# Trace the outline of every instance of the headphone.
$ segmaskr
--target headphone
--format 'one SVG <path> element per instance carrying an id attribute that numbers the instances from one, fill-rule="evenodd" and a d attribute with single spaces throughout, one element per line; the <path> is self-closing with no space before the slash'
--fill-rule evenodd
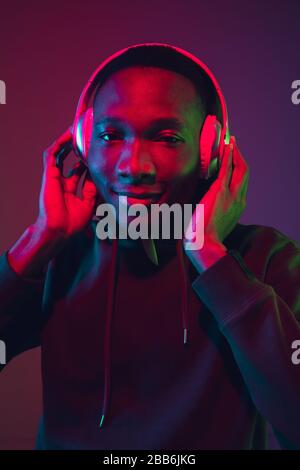
<path id="1" fill-rule="evenodd" d="M 199 138 L 200 162 L 200 178 L 204 179 L 208 179 L 219 170 L 224 149 L 224 145 L 229 143 L 230 137 L 228 125 L 228 120 L 227 109 L 224 96 L 216 79 L 213 74 L 205 64 L 192 54 L 181 48 L 168 44 L 151 42 L 132 45 L 118 51 L 103 61 L 91 76 L 82 92 L 77 107 L 73 127 L 73 147 L 76 154 L 85 165 L 88 154 L 93 128 L 93 108 L 90 104 L 96 90 L 101 86 L 98 82 L 104 81 L 109 74 L 109 69 L 124 59 L 126 65 L 126 57 L 131 56 L 136 52 L 145 54 L 153 48 L 169 51 L 174 56 L 183 56 L 201 69 L 209 79 L 216 93 L 221 112 L 220 119 L 215 115 L 210 114 L 206 116 Z"/>

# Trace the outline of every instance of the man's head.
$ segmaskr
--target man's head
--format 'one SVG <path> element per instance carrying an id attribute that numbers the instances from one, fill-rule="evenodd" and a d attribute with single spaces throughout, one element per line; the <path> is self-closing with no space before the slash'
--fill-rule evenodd
<path id="1" fill-rule="evenodd" d="M 139 65 L 132 65 L 116 71 L 107 78 L 96 94 L 93 106 L 94 118 L 93 133 L 88 156 L 88 166 L 93 179 L 104 200 L 118 206 L 118 195 L 128 195 L 128 204 L 139 203 L 145 204 L 166 202 L 170 204 L 174 202 L 191 202 L 199 181 L 199 134 L 206 115 L 206 103 L 194 82 L 182 74 L 163 67 Z"/>

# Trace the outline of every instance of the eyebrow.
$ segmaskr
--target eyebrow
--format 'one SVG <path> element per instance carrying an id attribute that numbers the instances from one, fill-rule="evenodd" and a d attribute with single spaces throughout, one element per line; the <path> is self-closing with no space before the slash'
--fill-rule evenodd
<path id="1" fill-rule="evenodd" d="M 150 123 L 150 127 L 154 129 L 158 129 L 167 127 L 180 131 L 185 127 L 183 123 L 178 118 L 172 117 L 160 117 L 162 118 L 153 119 Z M 110 116 L 112 117 L 105 117 L 96 122 L 95 127 L 99 127 L 106 124 L 116 125 L 116 126 L 125 124 L 126 126 L 126 121 L 118 117 Z"/>

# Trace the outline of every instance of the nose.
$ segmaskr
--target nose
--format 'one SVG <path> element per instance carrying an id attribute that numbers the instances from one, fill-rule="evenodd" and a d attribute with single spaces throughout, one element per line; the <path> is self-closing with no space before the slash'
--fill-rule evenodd
<path id="1" fill-rule="evenodd" d="M 148 152 L 143 148 L 138 140 L 129 145 L 123 152 L 117 165 L 117 174 L 120 182 L 131 184 L 154 184 L 156 177 L 156 170 L 152 160 Z"/>

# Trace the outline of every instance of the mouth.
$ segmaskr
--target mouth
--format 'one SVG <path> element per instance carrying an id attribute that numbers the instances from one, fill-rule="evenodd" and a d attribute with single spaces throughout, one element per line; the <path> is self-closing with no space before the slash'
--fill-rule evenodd
<path id="1" fill-rule="evenodd" d="M 164 191 L 158 187 L 154 188 L 150 186 L 148 187 L 142 186 L 144 187 L 121 187 L 113 186 L 111 189 L 112 193 L 116 194 L 118 196 L 126 196 L 129 204 L 136 203 L 143 203 L 145 204 L 150 203 L 154 203 L 159 201 Z"/>

